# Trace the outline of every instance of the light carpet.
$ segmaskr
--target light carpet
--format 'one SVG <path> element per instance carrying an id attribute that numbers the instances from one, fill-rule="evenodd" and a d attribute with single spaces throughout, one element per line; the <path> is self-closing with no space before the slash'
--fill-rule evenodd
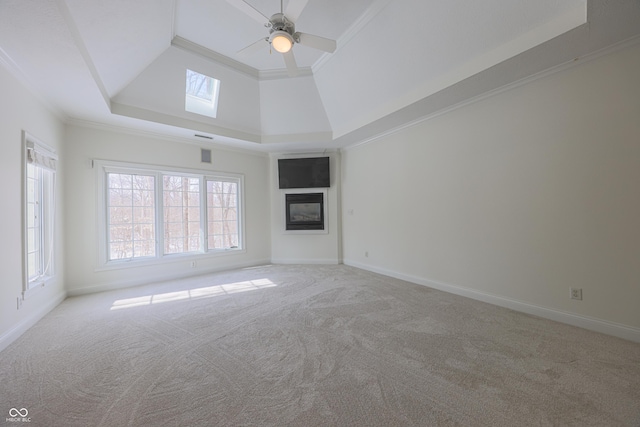
<path id="1" fill-rule="evenodd" d="M 342 265 L 327 266 L 281 265 L 237 270 L 118 291 L 69 298 L 0 354 L 0 425 L 27 425 L 10 419 L 9 412 L 26 409 L 31 426 L 517 426 L 640 426 L 640 344 L 569 326 Z"/>

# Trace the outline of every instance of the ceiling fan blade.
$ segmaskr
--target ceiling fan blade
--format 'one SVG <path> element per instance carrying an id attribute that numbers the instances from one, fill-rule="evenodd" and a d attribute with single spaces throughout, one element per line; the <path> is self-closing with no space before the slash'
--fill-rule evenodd
<path id="1" fill-rule="evenodd" d="M 242 0 L 226 0 L 229 4 L 235 7 L 250 17 L 262 24 L 269 23 L 269 18 L 264 15 L 259 11 L 249 4 Z"/>
<path id="2" fill-rule="evenodd" d="M 336 41 L 322 37 L 304 33 L 296 33 L 297 39 L 300 44 L 324 51 L 329 53 L 333 53 L 336 49 L 337 46 Z"/>
<path id="3" fill-rule="evenodd" d="M 290 50 L 290 51 L 284 54 L 283 55 L 287 70 L 290 77 L 296 77 L 298 74 L 298 69 L 293 52 L 293 50 Z"/>
<path id="4" fill-rule="evenodd" d="M 245 47 L 237 52 L 237 54 L 243 56 L 247 56 L 258 51 L 259 50 L 267 46 L 268 44 L 268 39 L 264 38 L 261 38 L 255 42 Z"/>
<path id="5" fill-rule="evenodd" d="M 294 23 L 297 21 L 304 8 L 305 8 L 309 0 L 290 0 L 284 13 L 287 18 Z"/>

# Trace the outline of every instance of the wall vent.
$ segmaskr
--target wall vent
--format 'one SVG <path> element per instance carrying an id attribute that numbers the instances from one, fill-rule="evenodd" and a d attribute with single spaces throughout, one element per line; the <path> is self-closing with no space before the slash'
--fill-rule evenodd
<path id="1" fill-rule="evenodd" d="M 210 149 L 201 149 L 201 162 L 204 163 L 212 163 L 212 154 Z"/>

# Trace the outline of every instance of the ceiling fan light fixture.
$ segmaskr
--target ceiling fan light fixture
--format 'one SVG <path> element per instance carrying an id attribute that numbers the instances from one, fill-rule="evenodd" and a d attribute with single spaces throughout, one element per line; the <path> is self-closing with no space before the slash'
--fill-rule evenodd
<path id="1" fill-rule="evenodd" d="M 270 37 L 269 41 L 275 50 L 280 53 L 286 53 L 290 51 L 293 45 L 294 41 L 292 36 L 288 33 L 284 31 L 279 30 L 273 32 Z"/>

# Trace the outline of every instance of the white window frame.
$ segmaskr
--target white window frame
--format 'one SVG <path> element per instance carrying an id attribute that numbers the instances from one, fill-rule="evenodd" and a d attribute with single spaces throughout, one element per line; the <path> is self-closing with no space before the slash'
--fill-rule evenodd
<path id="1" fill-rule="evenodd" d="M 238 193 L 242 195 L 241 183 L 234 179 L 229 179 L 228 177 L 216 176 L 207 176 L 204 180 L 203 185 L 204 185 L 202 193 L 203 198 L 202 203 L 205 203 L 205 213 L 207 213 L 208 205 L 207 183 L 213 181 L 235 183 L 238 189 Z M 243 238 L 242 240 L 243 232 L 242 222 L 241 218 L 243 214 L 242 201 L 238 195 L 236 209 L 238 213 L 237 227 L 238 231 L 238 249 L 244 247 Z M 209 234 L 205 232 L 203 243 L 204 247 L 209 251 L 232 250 L 234 249 L 208 249 L 209 245 Z M 204 220 L 204 226 L 208 229 L 208 215 Z"/>
<path id="2" fill-rule="evenodd" d="M 145 172 L 141 171 L 133 172 L 130 170 L 119 170 L 115 169 L 113 170 L 105 171 L 104 193 L 105 211 L 105 227 L 107 247 L 106 258 L 109 262 L 109 249 L 108 247 L 110 239 L 106 236 L 110 236 L 110 215 L 107 213 L 112 206 L 108 201 L 109 183 L 106 177 L 108 173 L 115 173 L 127 175 L 133 175 L 152 176 L 154 180 L 153 192 L 154 196 L 154 237 L 158 234 L 156 234 L 155 226 L 158 220 L 158 214 L 157 205 L 158 201 L 157 192 L 158 187 L 157 182 L 158 178 L 158 174 L 153 172 Z M 123 260 L 125 261 L 143 259 L 150 259 L 155 257 L 155 255 L 151 256 L 135 256 L 135 249 L 134 252 L 134 256 Z M 157 239 L 154 238 L 154 252 L 157 254 L 158 247 L 157 246 Z"/>
<path id="3" fill-rule="evenodd" d="M 203 229 L 203 214 L 206 214 L 206 207 L 203 207 L 203 175 L 180 172 L 173 173 L 165 172 L 159 175 L 161 180 L 159 198 L 161 205 L 157 207 L 157 208 L 161 215 L 162 221 L 160 225 L 162 232 L 161 239 L 157 240 L 161 243 L 160 252 L 163 256 L 183 256 L 191 254 L 206 253 L 206 245 L 203 245 L 203 241 L 206 235 Z M 200 217 L 199 250 L 197 251 L 189 251 L 170 253 L 165 253 L 164 236 L 165 229 L 164 216 L 162 215 L 164 207 L 164 181 L 162 178 L 165 176 L 192 178 L 199 178 L 199 213 Z"/>
<path id="4" fill-rule="evenodd" d="M 96 271 L 156 264 L 177 261 L 242 253 L 246 253 L 244 233 L 245 226 L 244 197 L 244 175 L 222 172 L 216 172 L 182 168 L 110 161 L 106 160 L 93 160 L 92 164 L 96 172 L 97 194 L 97 203 L 98 257 Z M 155 175 L 155 210 L 156 255 L 154 256 L 127 259 L 109 260 L 109 250 L 107 200 L 108 194 L 107 173 Z M 200 179 L 200 248 L 198 251 L 164 254 L 163 178 L 164 175 L 181 176 Z M 218 180 L 236 182 L 238 186 L 238 248 L 214 249 L 208 249 L 206 230 L 207 225 L 206 186 L 207 180 Z"/>
<path id="5" fill-rule="evenodd" d="M 22 217 L 23 225 L 23 287 L 22 296 L 24 300 L 35 292 L 48 284 L 55 276 L 54 248 L 55 242 L 56 183 L 56 170 L 57 156 L 55 150 L 23 130 L 22 134 L 23 156 L 23 201 L 22 205 L 23 213 Z M 38 194 L 39 203 L 37 210 L 39 215 L 35 218 L 38 222 L 40 244 L 38 250 L 38 255 L 40 259 L 41 269 L 40 274 L 32 278 L 29 277 L 29 254 L 30 250 L 29 237 L 28 179 L 28 164 L 33 164 L 40 177 L 38 188 L 35 189 Z"/>

